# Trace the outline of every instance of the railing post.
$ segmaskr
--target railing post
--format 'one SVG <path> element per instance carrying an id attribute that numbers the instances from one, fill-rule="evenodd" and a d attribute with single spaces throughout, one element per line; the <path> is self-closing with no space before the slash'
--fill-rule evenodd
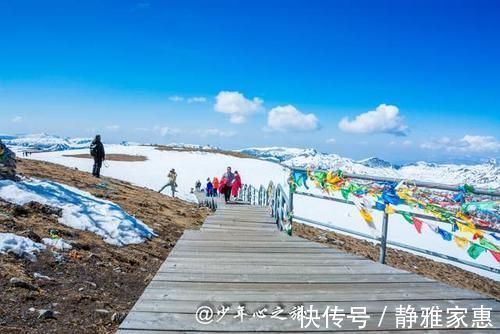
<path id="1" fill-rule="evenodd" d="M 291 184 L 289 185 L 288 198 L 288 213 L 290 221 L 289 222 L 291 231 L 292 231 L 293 212 L 293 200 L 294 192 Z M 292 232 L 290 232 L 290 236 L 291 234 Z"/>
<path id="2" fill-rule="evenodd" d="M 384 211 L 383 218 L 382 227 L 382 231 L 380 243 L 380 247 L 379 262 L 383 264 L 385 263 L 386 249 L 387 239 L 387 235 L 388 225 L 389 215 L 385 212 Z"/>

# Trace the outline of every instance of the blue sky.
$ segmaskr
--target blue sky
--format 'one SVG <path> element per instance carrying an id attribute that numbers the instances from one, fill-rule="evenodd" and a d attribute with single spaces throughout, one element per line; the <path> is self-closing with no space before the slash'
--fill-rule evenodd
<path id="1" fill-rule="evenodd" d="M 126 140 L 161 143 L 182 142 L 218 145 L 227 148 L 278 145 L 310 147 L 355 158 L 375 156 L 398 162 L 426 159 L 435 161 L 468 160 L 499 156 L 500 110 L 500 4 L 496 1 L 257 1 L 47 1 L 0 0 L 0 113 L 2 117 L 0 133 L 46 132 L 66 136 L 90 136 L 99 131 L 107 142 Z"/>

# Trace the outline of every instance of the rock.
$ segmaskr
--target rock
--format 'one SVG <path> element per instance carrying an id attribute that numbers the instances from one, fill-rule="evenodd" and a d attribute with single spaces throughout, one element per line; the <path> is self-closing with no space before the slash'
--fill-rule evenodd
<path id="1" fill-rule="evenodd" d="M 116 312 L 112 315 L 111 320 L 111 321 L 116 323 L 120 323 L 125 319 L 126 315 L 125 313 L 117 312 Z"/>
<path id="2" fill-rule="evenodd" d="M 51 310 L 40 309 L 39 311 L 38 309 L 39 314 L 38 319 L 56 319 L 55 317 L 55 313 Z"/>
<path id="3" fill-rule="evenodd" d="M 37 310 L 33 307 L 32 307 L 27 310 L 30 312 L 34 312 Z"/>
<path id="4" fill-rule="evenodd" d="M 94 288 L 97 288 L 97 284 L 93 282 L 89 281 L 86 281 L 84 282 L 90 285 Z"/>
<path id="5" fill-rule="evenodd" d="M 39 279 L 52 280 L 49 276 L 43 275 L 39 273 L 35 272 L 33 275 L 35 279 Z"/>
<path id="6" fill-rule="evenodd" d="M 29 212 L 27 209 L 22 206 L 16 205 L 14 208 L 12 213 L 14 217 L 27 216 Z"/>
<path id="7" fill-rule="evenodd" d="M 62 216 L 62 210 L 61 208 L 53 207 L 48 205 L 33 201 L 27 203 L 23 206 L 33 211 L 50 215 L 54 215 L 60 217 Z"/>
<path id="8" fill-rule="evenodd" d="M 14 277 L 10 279 L 9 284 L 10 286 L 15 287 L 22 288 L 34 291 L 38 291 L 38 287 L 28 282 L 16 277 Z"/>
<path id="9" fill-rule="evenodd" d="M 84 288 L 82 287 L 77 290 L 80 291 L 80 292 L 84 290 Z"/>
<path id="10" fill-rule="evenodd" d="M 25 236 L 31 239 L 36 242 L 40 243 L 42 239 L 39 235 L 31 230 L 29 230 L 25 233 L 23 233 Z"/>
<path id="11" fill-rule="evenodd" d="M 95 309 L 95 312 L 101 315 L 107 315 L 111 312 L 105 309 Z"/>

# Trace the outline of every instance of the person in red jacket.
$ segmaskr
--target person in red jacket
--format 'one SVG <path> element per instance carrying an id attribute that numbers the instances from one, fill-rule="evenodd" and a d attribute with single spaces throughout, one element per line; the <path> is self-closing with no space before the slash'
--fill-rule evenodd
<path id="1" fill-rule="evenodd" d="M 232 195 L 233 197 L 237 197 L 239 190 L 242 186 L 241 178 L 238 172 L 239 171 L 235 171 L 234 176 L 234 180 L 232 186 Z"/>

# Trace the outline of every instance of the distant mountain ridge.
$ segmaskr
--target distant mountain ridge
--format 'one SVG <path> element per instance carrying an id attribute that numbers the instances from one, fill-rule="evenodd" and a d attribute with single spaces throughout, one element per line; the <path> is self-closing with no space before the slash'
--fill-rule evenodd
<path id="1" fill-rule="evenodd" d="M 483 163 L 470 165 L 462 164 L 444 164 L 430 163 L 422 161 L 403 165 L 396 165 L 376 157 L 372 157 L 358 161 L 335 154 L 321 153 L 314 149 L 308 149 L 277 147 L 269 147 L 257 148 L 253 147 L 237 151 L 256 157 L 278 162 L 286 166 L 301 168 L 307 167 L 327 170 L 331 169 L 335 170 L 339 169 L 350 173 L 379 176 L 383 176 L 450 184 L 462 184 L 466 183 L 485 188 L 500 189 L 500 169 L 498 163 L 495 159 L 490 159 Z"/>
<path id="2" fill-rule="evenodd" d="M 22 150 L 39 151 L 41 152 L 56 151 L 85 148 L 88 148 L 92 140 L 91 138 L 66 138 L 43 133 L 39 134 L 17 135 L 0 135 L 0 139 L 7 145 Z"/>
<path id="3" fill-rule="evenodd" d="M 500 189 L 500 168 L 496 159 L 489 159 L 479 164 L 440 164 L 421 161 L 420 162 L 396 165 L 377 157 L 372 157 L 360 160 L 355 160 L 334 154 L 322 153 L 312 148 L 262 147 L 251 147 L 233 151 L 257 158 L 274 162 L 290 167 L 343 170 L 347 172 L 359 174 L 391 177 L 451 184 L 461 184 L 468 183 L 476 186 L 495 189 Z M 0 139 L 8 145 L 18 150 L 49 151 L 56 151 L 88 148 L 92 138 L 66 138 L 41 133 L 43 134 L 19 135 L 0 135 Z M 164 145 L 173 148 L 199 150 L 216 150 L 219 148 L 208 145 L 186 144 L 178 143 Z M 124 141 L 120 144 L 128 147 L 141 144 Z"/>

